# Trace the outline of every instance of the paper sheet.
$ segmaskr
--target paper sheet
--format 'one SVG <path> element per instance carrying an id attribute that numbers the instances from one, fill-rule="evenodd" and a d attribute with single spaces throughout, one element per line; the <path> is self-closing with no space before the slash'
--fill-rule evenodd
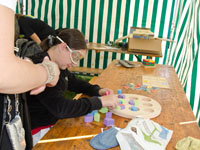
<path id="1" fill-rule="evenodd" d="M 121 150 L 165 150 L 166 147 L 170 140 L 172 136 L 173 131 L 166 128 L 151 120 L 141 118 L 138 118 L 131 120 L 127 126 L 127 127 L 119 131 L 116 137 L 120 145 Z"/>
<path id="2" fill-rule="evenodd" d="M 167 82 L 166 78 L 153 76 L 142 76 L 143 85 L 146 85 L 148 87 L 149 86 L 154 87 L 165 88 L 169 88 L 168 82 Z"/>

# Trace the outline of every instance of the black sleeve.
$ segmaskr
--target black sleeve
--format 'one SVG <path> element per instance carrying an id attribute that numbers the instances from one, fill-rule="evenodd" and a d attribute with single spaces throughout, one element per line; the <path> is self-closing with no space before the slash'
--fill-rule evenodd
<path id="1" fill-rule="evenodd" d="M 101 88 L 97 85 L 93 85 L 83 80 L 76 78 L 75 75 L 70 72 L 71 71 L 66 70 L 66 71 L 68 75 L 68 89 L 71 91 L 78 93 L 82 93 L 86 94 L 90 96 L 100 96 L 98 92 Z"/>
<path id="2" fill-rule="evenodd" d="M 24 34 L 27 38 L 31 38 L 30 37 L 34 32 L 31 26 L 32 23 L 33 25 L 33 19 L 32 19 L 28 17 L 20 17 L 18 20 L 18 21 L 20 28 L 20 34 Z"/>
<path id="3" fill-rule="evenodd" d="M 76 100 L 68 99 L 63 96 L 63 92 L 56 87 L 49 87 L 51 88 L 46 88 L 46 90 L 40 94 L 36 96 L 40 101 L 43 106 L 54 116 L 58 119 L 69 118 L 82 116 L 87 114 L 94 110 L 100 109 L 102 106 L 102 104 L 99 98 L 94 96 L 95 97 L 87 98 L 82 98 L 78 100 Z"/>

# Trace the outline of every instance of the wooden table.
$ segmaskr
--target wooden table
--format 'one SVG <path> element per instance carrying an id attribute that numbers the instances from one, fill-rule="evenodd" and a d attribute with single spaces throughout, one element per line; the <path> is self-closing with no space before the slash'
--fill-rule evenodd
<path id="1" fill-rule="evenodd" d="M 151 69 L 142 67 L 136 68 L 126 68 L 119 66 L 115 65 L 116 61 L 113 61 L 93 83 L 98 84 L 102 87 L 112 88 L 116 94 L 118 89 L 122 89 L 123 93 L 129 93 L 138 94 L 150 97 L 154 99 L 160 103 L 162 107 L 161 113 L 158 117 L 151 119 L 169 129 L 174 130 L 173 135 L 171 140 L 167 146 L 167 150 L 175 150 L 175 146 L 178 141 L 183 138 L 189 136 L 200 139 L 200 129 L 196 123 L 187 124 L 181 125 L 178 123 L 195 120 L 192 110 L 177 76 L 173 67 L 165 65 L 156 65 L 156 67 Z M 34 148 L 34 150 L 91 150 L 93 149 L 89 144 L 90 139 L 95 135 L 101 132 L 101 128 L 104 128 L 103 121 L 105 115 L 101 115 L 101 120 L 99 123 L 95 122 L 89 123 L 84 123 L 83 117 L 68 119 L 59 120 L 53 128 L 44 136 L 42 140 L 57 139 L 58 141 L 37 144 Z M 148 93 L 144 91 L 135 90 L 129 89 L 125 89 L 124 85 L 128 83 L 142 84 L 142 75 L 146 75 L 164 77 L 167 79 L 170 89 L 164 89 L 160 88 L 154 93 Z M 115 120 L 115 125 L 122 128 L 126 127 L 130 119 L 123 118 L 115 115 L 112 116 Z M 121 148 L 119 147 L 112 148 L 112 150 L 118 150 Z M 77 139 L 69 139 L 73 137 Z M 82 136 L 90 136 L 88 137 L 81 137 Z"/>

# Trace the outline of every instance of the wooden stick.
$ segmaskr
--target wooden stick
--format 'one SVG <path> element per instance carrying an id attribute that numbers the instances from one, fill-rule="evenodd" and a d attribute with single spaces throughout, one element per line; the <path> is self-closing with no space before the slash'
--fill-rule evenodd
<path id="1" fill-rule="evenodd" d="M 176 41 L 164 38 L 156 38 L 155 36 L 155 40 L 156 39 L 167 41 L 176 43 Z"/>
<path id="2" fill-rule="evenodd" d="M 86 138 L 90 138 L 95 136 L 98 134 L 96 134 L 92 135 L 80 136 L 71 137 L 63 138 L 51 139 L 45 140 L 41 140 L 37 143 L 43 143 L 56 142 L 70 140 L 74 140 Z"/>
<path id="3" fill-rule="evenodd" d="M 197 120 L 195 120 L 193 121 L 181 122 L 178 124 L 182 125 L 186 124 L 197 123 Z"/>
<path id="4" fill-rule="evenodd" d="M 127 38 L 131 35 L 130 34 L 119 38 L 115 40 L 115 43 L 117 43 L 122 40 Z"/>

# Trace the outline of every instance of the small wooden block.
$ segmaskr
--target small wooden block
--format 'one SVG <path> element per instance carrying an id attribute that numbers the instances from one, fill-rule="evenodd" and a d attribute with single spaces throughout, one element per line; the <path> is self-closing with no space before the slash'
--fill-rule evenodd
<path id="1" fill-rule="evenodd" d="M 119 105 L 115 108 L 118 110 L 121 110 L 121 107 Z"/>
<path id="2" fill-rule="evenodd" d="M 125 100 L 123 99 L 119 99 L 120 104 L 125 104 Z"/>
<path id="3" fill-rule="evenodd" d="M 125 89 L 128 89 L 130 87 L 128 86 L 124 86 Z"/>
<path id="4" fill-rule="evenodd" d="M 142 87 L 138 84 L 134 86 L 136 87 L 134 88 L 138 88 Z"/>
<path id="5" fill-rule="evenodd" d="M 94 121 L 99 122 L 100 122 L 100 115 L 97 111 L 94 115 Z"/>
<path id="6" fill-rule="evenodd" d="M 138 111 L 138 108 L 134 106 L 132 106 L 131 109 L 133 111 Z"/>
<path id="7" fill-rule="evenodd" d="M 106 114 L 106 118 L 112 118 L 112 112 L 107 112 Z"/>
<path id="8" fill-rule="evenodd" d="M 93 121 L 93 115 L 89 114 L 84 117 L 84 122 L 88 123 Z"/>
<path id="9" fill-rule="evenodd" d="M 99 111 L 99 112 L 104 113 L 108 112 L 108 108 L 106 107 L 102 107 Z"/>
<path id="10" fill-rule="evenodd" d="M 110 126 L 114 125 L 114 119 L 110 118 L 105 118 L 104 121 L 104 125 L 106 126 Z"/>
<path id="11" fill-rule="evenodd" d="M 117 96 L 119 97 L 117 98 L 125 99 L 125 95 L 121 94 Z"/>
<path id="12" fill-rule="evenodd" d="M 125 109 L 125 105 L 124 104 L 120 104 L 120 106 L 121 110 Z"/>
<path id="13" fill-rule="evenodd" d="M 138 106 L 139 103 L 138 100 L 134 100 L 135 106 Z"/>
<path id="14" fill-rule="evenodd" d="M 96 112 L 97 114 L 98 112 L 98 110 L 95 110 L 90 113 L 94 116 Z"/>
<path id="15" fill-rule="evenodd" d="M 121 88 L 120 90 L 119 88 L 117 91 L 117 94 L 121 94 L 122 92 Z"/>
<path id="16" fill-rule="evenodd" d="M 129 100 L 129 104 L 131 105 L 135 105 L 134 100 Z"/>

